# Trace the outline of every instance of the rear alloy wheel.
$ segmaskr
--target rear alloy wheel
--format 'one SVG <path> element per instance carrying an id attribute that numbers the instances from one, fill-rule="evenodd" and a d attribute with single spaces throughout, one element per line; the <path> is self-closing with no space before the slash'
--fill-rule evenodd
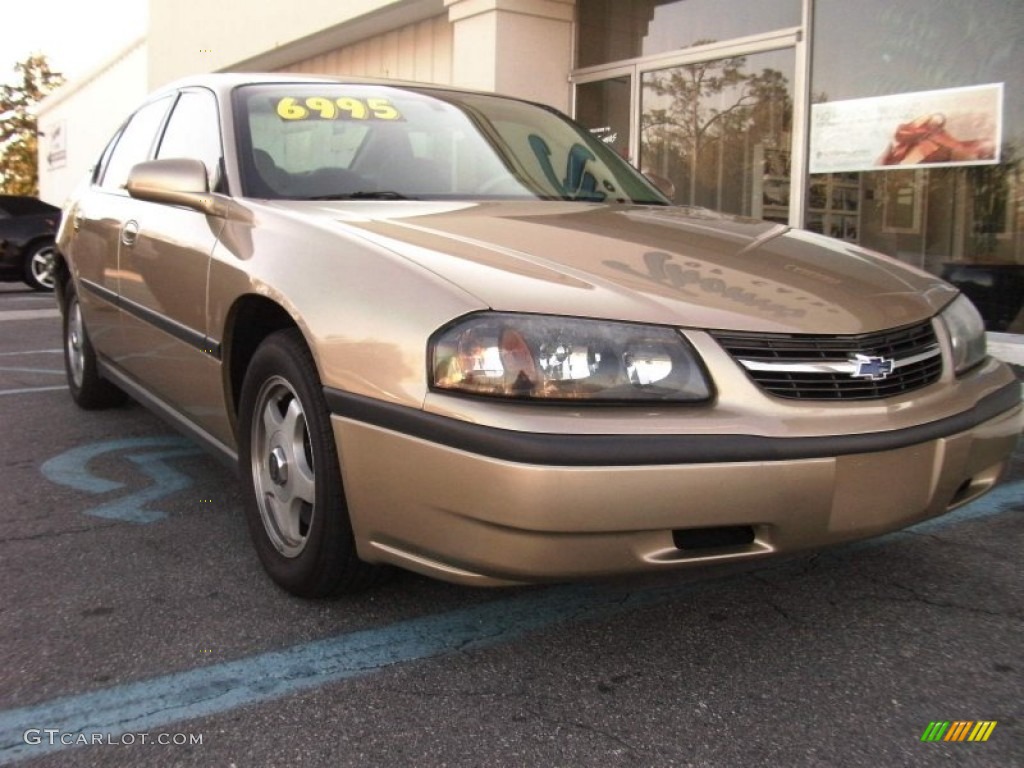
<path id="1" fill-rule="evenodd" d="M 74 400 L 81 408 L 88 410 L 97 410 L 120 404 L 125 400 L 125 394 L 114 385 L 99 375 L 94 351 L 86 330 L 80 305 L 73 283 L 69 281 L 65 290 L 65 304 L 63 320 L 65 367 L 69 389 Z"/>
<path id="2" fill-rule="evenodd" d="M 45 242 L 34 247 L 26 257 L 24 271 L 24 281 L 35 290 L 44 291 L 53 291 L 55 284 L 55 245 L 51 242 Z"/>
<path id="3" fill-rule="evenodd" d="M 277 584 L 293 594 L 305 597 L 322 597 L 337 593 L 356 591 L 376 582 L 383 569 L 359 561 L 347 510 L 333 432 L 314 363 L 299 330 L 293 329 L 271 334 L 257 350 L 246 373 L 241 393 L 239 427 L 239 468 L 246 485 L 246 515 L 253 541 L 264 567 Z"/>

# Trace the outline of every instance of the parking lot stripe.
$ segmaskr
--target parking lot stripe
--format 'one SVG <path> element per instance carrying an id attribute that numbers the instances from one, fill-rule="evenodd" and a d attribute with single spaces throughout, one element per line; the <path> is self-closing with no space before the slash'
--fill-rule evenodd
<path id="1" fill-rule="evenodd" d="M 42 369 L 36 368 L 16 367 L 0 366 L 0 372 L 10 372 L 33 373 L 56 374 L 62 375 L 66 372 L 62 369 Z"/>
<path id="2" fill-rule="evenodd" d="M 27 320 L 50 318 L 57 318 L 61 317 L 61 312 L 57 309 L 38 309 L 34 310 L 22 310 L 0 311 L 0 321 Z"/>
<path id="3" fill-rule="evenodd" d="M 0 356 L 27 356 L 37 354 L 59 354 L 63 352 L 63 348 L 49 348 L 47 349 L 17 351 L 12 351 L 0 352 Z"/>
<path id="4" fill-rule="evenodd" d="M 29 393 L 66 390 L 68 385 L 58 385 L 54 386 L 35 387 L 16 389 L 0 390 L 0 396 L 5 395 L 16 395 Z"/>
<path id="5" fill-rule="evenodd" d="M 26 744 L 25 733 L 31 729 L 55 729 L 61 733 L 117 735 L 158 729 L 173 723 L 209 716 L 354 677 L 368 675 L 392 665 L 511 642 L 531 633 L 562 623 L 607 618 L 709 587 L 713 580 L 640 588 L 624 583 L 552 587 L 449 612 L 400 621 L 384 627 L 359 631 L 236 660 L 45 702 L 32 706 L 0 712 L 0 766 L 68 747 L 60 743 Z M 1024 480 L 1005 485 L 963 509 L 926 524 L 932 529 L 999 514 L 1010 504 L 1020 504 Z M 879 546 L 893 535 L 854 547 Z"/>
<path id="6" fill-rule="evenodd" d="M 62 748 L 62 744 L 25 745 L 23 735 L 30 728 L 53 728 L 65 733 L 123 733 L 148 731 L 176 721 L 207 716 L 357 676 L 363 676 L 395 664 L 509 642 L 553 624 L 602 617 L 658 602 L 678 593 L 681 589 L 635 591 L 587 585 L 551 588 L 446 613 L 406 620 L 381 628 L 361 631 L 228 662 L 0 713 L 0 764 Z"/>

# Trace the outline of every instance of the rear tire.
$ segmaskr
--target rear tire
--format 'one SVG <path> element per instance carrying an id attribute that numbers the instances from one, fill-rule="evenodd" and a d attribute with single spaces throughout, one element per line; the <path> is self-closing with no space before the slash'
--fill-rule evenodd
<path id="1" fill-rule="evenodd" d="M 64 290 L 65 301 L 63 314 L 64 358 L 68 385 L 72 397 L 78 406 L 86 410 L 98 410 L 121 404 L 126 400 L 125 394 L 113 384 L 99 376 L 95 353 L 85 327 L 79 302 L 73 282 L 69 281 Z"/>
<path id="2" fill-rule="evenodd" d="M 246 372 L 240 398 L 239 433 L 239 470 L 245 486 L 247 523 L 260 560 L 271 578 L 286 591 L 301 597 L 315 598 L 364 589 L 378 582 L 386 569 L 366 563 L 358 558 L 344 494 L 333 430 L 314 362 L 300 332 L 295 328 L 274 333 L 259 346 Z"/>

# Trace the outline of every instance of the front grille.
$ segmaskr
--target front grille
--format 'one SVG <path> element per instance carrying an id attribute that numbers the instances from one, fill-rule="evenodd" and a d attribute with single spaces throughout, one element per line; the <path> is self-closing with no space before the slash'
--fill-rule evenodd
<path id="1" fill-rule="evenodd" d="M 809 400 L 860 400 L 886 398 L 917 390 L 937 381 L 942 371 L 942 359 L 931 321 L 918 325 L 863 335 L 833 336 L 714 332 L 713 336 L 766 392 L 779 397 Z M 870 378 L 857 363 L 867 358 L 892 361 L 891 372 L 877 378 Z"/>

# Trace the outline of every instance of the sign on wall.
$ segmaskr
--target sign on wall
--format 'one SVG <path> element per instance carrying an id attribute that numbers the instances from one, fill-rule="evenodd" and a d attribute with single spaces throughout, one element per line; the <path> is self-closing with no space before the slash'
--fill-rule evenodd
<path id="1" fill-rule="evenodd" d="M 810 174 L 893 169 L 994 164 L 999 164 L 1002 127 L 1003 83 L 813 104 L 811 112 L 810 151 Z"/>
<path id="2" fill-rule="evenodd" d="M 48 145 L 46 155 L 47 169 L 58 169 L 64 167 L 67 159 L 66 146 L 66 122 L 62 120 L 51 125 L 44 134 L 48 140 Z"/>

